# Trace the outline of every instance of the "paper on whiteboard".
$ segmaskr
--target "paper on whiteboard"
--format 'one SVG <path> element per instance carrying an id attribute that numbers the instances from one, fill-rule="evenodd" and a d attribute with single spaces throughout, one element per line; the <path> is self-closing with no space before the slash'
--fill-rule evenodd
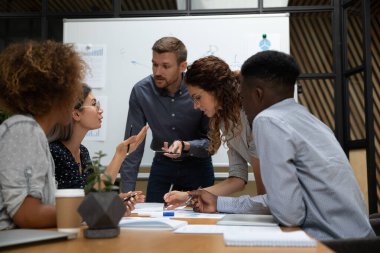
<path id="1" fill-rule="evenodd" d="M 91 88 L 101 88 L 105 87 L 106 73 L 106 62 L 107 56 L 106 51 L 106 45 L 102 45 L 80 44 L 76 44 L 76 50 L 81 54 L 82 58 L 88 65 L 88 70 L 86 74 L 84 82 L 88 84 Z"/>

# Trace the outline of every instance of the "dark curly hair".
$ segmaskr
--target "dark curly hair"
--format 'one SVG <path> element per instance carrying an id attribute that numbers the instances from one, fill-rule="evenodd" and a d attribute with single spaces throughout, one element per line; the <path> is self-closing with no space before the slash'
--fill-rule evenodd
<path id="1" fill-rule="evenodd" d="M 212 56 L 208 56 L 199 59 L 189 66 L 185 76 L 186 85 L 198 87 L 214 95 L 217 102 L 216 114 L 210 119 L 208 136 L 210 140 L 210 144 L 208 149 L 211 154 L 215 154 L 223 141 L 224 144 L 241 132 L 241 127 L 240 112 L 242 107 L 240 94 L 239 91 L 239 78 L 238 74 L 230 70 L 228 64 L 218 57 Z M 223 124 L 225 130 L 224 133 L 220 133 L 221 124 Z"/>
<path id="2" fill-rule="evenodd" d="M 74 49 L 73 45 L 50 41 L 39 42 L 33 41 L 11 44 L 0 55 L 0 109 L 12 114 L 30 114 L 34 116 L 46 115 L 53 107 L 67 107 L 71 106 L 81 93 L 81 83 L 85 73 L 86 65 L 79 55 Z"/>

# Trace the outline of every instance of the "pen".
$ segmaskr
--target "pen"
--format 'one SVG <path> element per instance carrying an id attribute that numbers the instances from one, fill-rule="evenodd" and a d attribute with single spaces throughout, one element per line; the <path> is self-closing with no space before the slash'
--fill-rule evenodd
<path id="1" fill-rule="evenodd" d="M 187 206 L 191 204 L 191 199 L 192 201 L 193 196 L 188 197 L 190 198 L 185 202 L 186 207 Z"/>
<path id="2" fill-rule="evenodd" d="M 173 188 L 174 185 L 173 182 L 170 186 L 168 193 L 169 192 L 171 192 Z M 164 206 L 163 208 L 165 212 L 166 206 L 167 208 L 167 203 L 165 201 Z"/>
<path id="3" fill-rule="evenodd" d="M 126 156 L 128 156 L 129 155 L 130 145 L 129 143 L 127 147 L 127 152 Z M 133 125 L 131 125 L 129 135 L 129 137 L 131 137 L 133 128 Z"/>
<path id="4" fill-rule="evenodd" d="M 173 182 L 170 186 L 169 191 L 170 193 L 172 190 L 174 185 Z"/>
<path id="5" fill-rule="evenodd" d="M 137 193 L 133 193 L 133 194 L 123 199 L 123 202 L 125 202 L 131 199 L 132 198 L 136 197 L 138 194 Z"/>
<path id="6" fill-rule="evenodd" d="M 193 196 L 190 196 L 189 198 L 185 203 L 186 206 L 190 205 L 191 203 L 192 198 L 193 200 Z M 199 186 L 197 190 L 201 190 L 202 189 L 201 185 L 200 188 Z"/>

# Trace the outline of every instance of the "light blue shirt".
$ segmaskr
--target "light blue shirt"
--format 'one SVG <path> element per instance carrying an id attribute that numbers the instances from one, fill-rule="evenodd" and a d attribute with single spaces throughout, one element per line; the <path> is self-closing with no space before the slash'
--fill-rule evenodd
<path id="1" fill-rule="evenodd" d="M 259 158 L 262 178 L 267 194 L 253 197 L 243 196 L 239 198 L 223 197 L 218 197 L 217 210 L 221 212 L 244 213 L 261 213 L 269 210 L 279 223 L 286 226 L 299 226 L 312 236 L 320 240 L 361 237 L 370 237 L 375 235 L 368 220 L 366 207 L 349 162 L 345 154 L 333 133 L 328 127 L 292 99 L 287 99 L 271 106 L 257 115 L 253 122 L 253 134 Z"/>

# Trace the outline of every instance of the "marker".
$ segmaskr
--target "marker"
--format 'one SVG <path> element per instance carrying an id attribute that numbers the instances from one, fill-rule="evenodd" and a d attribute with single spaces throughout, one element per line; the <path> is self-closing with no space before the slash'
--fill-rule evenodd
<path id="1" fill-rule="evenodd" d="M 174 211 L 163 211 L 163 216 L 166 217 L 173 217 L 174 215 Z"/>

